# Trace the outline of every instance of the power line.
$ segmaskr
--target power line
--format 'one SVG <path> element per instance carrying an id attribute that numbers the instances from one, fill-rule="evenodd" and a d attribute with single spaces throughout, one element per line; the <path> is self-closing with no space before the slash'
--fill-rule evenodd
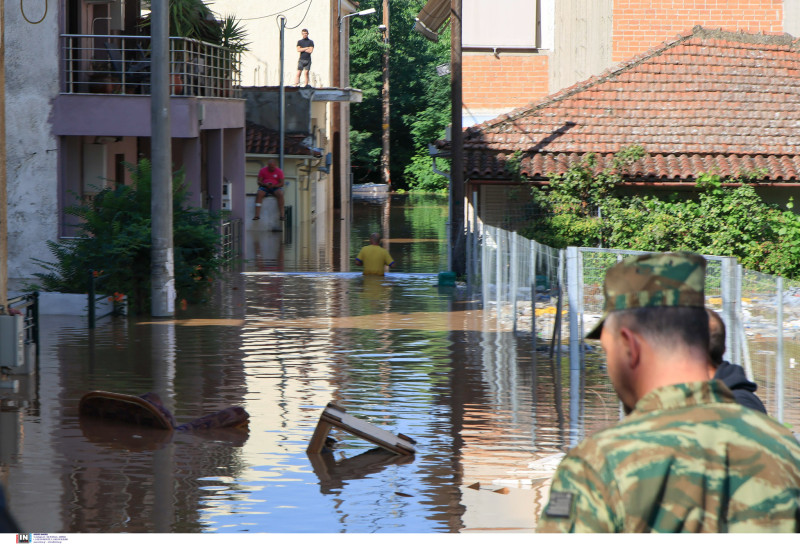
<path id="1" fill-rule="evenodd" d="M 292 27 L 286 27 L 289 29 L 294 29 L 300 26 L 303 22 L 307 16 L 313 1 L 314 0 L 309 0 L 308 5 L 306 12 L 300 22 L 296 25 Z"/>
<path id="2" fill-rule="evenodd" d="M 239 20 L 245 21 L 254 20 L 258 20 L 271 17 L 277 15 L 279 15 L 285 12 L 293 9 L 300 6 L 308 1 L 309 7 L 310 7 L 312 0 L 304 0 L 288 8 L 267 15 L 250 18 L 244 18 Z M 309 13 L 307 9 L 306 14 Z"/>

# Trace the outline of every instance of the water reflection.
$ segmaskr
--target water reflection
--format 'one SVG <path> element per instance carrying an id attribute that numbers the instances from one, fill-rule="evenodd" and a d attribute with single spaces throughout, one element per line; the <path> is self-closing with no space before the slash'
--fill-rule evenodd
<path id="1" fill-rule="evenodd" d="M 21 383 L 17 398 L 4 397 L 0 419 L 0 480 L 9 491 L 12 511 L 25 530 L 40 532 L 454 532 L 492 529 L 531 531 L 546 493 L 546 479 L 528 464 L 562 449 L 567 439 L 562 400 L 568 406 L 568 385 L 557 378 L 555 362 L 534 351 L 530 337 L 503 329 L 496 319 L 488 319 L 463 288 L 439 289 L 436 276 L 446 258 L 443 240 L 443 200 L 412 207 L 406 198 L 384 206 L 355 207 L 351 246 L 355 253 L 369 233 L 388 224 L 391 252 L 402 267 L 382 278 L 368 278 L 339 266 L 353 258 L 336 259 L 336 248 L 308 251 L 274 243 L 269 236 L 248 239 L 251 260 L 242 274 L 235 272 L 217 285 L 209 303 L 180 311 L 172 320 L 135 319 L 104 321 L 91 336 L 82 321 L 46 318 L 39 373 Z M 79 398 L 90 389 L 133 394 L 157 391 L 180 423 L 231 405 L 242 405 L 251 415 L 248 437 L 238 441 L 226 435 L 162 434 L 81 421 L 77 412 Z M 396 434 L 401 433 L 417 440 L 417 455 L 405 458 L 369 452 L 373 445 L 338 430 L 331 433 L 338 443 L 332 453 L 311 458 L 305 451 L 323 408 L 332 400 L 354 415 Z M 599 419 L 616 417 L 616 403 L 588 377 L 586 388 L 593 391 L 583 412 Z"/>

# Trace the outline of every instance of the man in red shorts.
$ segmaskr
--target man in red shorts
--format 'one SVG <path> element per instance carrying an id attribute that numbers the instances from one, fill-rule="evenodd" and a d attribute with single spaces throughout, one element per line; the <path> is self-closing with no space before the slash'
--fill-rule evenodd
<path id="1" fill-rule="evenodd" d="M 272 195 L 277 199 L 280 220 L 284 222 L 284 195 L 282 187 L 284 186 L 284 175 L 281 169 L 278 168 L 275 161 L 271 159 L 268 162 L 267 166 L 261 169 L 258 174 L 258 180 L 259 188 L 256 194 L 255 213 L 253 220 L 260 220 L 260 210 L 264 197 Z"/>

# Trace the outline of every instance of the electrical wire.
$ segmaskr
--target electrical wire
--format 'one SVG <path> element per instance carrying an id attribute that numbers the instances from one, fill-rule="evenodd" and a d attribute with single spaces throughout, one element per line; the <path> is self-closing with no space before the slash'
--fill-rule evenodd
<path id="1" fill-rule="evenodd" d="M 25 13 L 23 4 L 24 0 L 20 0 L 20 10 L 23 18 L 30 24 L 38 24 L 44 21 L 48 11 L 48 0 L 45 0 L 45 6 L 44 13 L 41 18 L 37 21 L 32 21 L 27 17 Z"/>
<path id="2" fill-rule="evenodd" d="M 267 15 L 249 18 L 243 18 L 239 20 L 245 21 L 264 19 L 270 17 L 281 14 L 286 11 L 291 10 L 307 2 L 311 3 L 311 0 L 302 0 L 302 1 L 290 7 L 277 12 L 272 13 Z"/>
<path id="3" fill-rule="evenodd" d="M 306 12 L 303 17 L 298 24 L 292 27 L 287 27 L 287 29 L 295 29 L 302 25 L 309 12 L 311 6 L 313 2 L 313 0 L 309 0 L 308 2 L 308 6 Z"/>

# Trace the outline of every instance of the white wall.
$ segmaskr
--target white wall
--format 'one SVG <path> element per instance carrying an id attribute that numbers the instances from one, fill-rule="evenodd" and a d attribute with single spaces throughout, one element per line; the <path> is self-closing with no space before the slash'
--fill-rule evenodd
<path id="1" fill-rule="evenodd" d="M 51 255 L 44 242 L 58 237 L 58 166 L 57 139 L 51 132 L 52 104 L 58 93 L 58 60 L 59 11 L 58 2 L 51 2 L 46 17 L 38 24 L 31 24 L 24 19 L 17 5 L 8 5 L 5 14 L 6 82 L 6 120 L 9 252 L 8 273 L 11 279 L 30 278 L 34 271 L 41 271 L 41 267 L 32 263 L 31 258 L 50 260 Z M 34 22 L 40 19 L 44 13 L 44 3 L 34 4 L 25 3 L 25 15 Z"/>
<path id="2" fill-rule="evenodd" d="M 309 38 L 315 42 L 310 73 L 311 84 L 316 87 L 332 86 L 331 45 L 331 26 L 336 24 L 331 18 L 336 16 L 336 1 L 316 1 L 309 3 L 289 2 L 265 2 L 261 0 L 215 0 L 207 4 L 218 16 L 234 15 L 247 30 L 248 51 L 242 55 L 242 86 L 276 86 L 280 84 L 280 28 L 276 13 L 283 13 L 286 17 L 284 53 L 284 70 L 285 84 L 291 86 L 294 82 L 299 54 L 296 49 L 297 41 L 302 38 L 301 28 L 309 29 Z M 294 8 L 282 11 L 298 3 Z"/>
<path id="3" fill-rule="evenodd" d="M 783 6 L 784 12 L 784 17 L 783 22 L 784 28 L 784 32 L 788 33 L 795 37 L 800 37 L 800 1 L 796 0 L 784 0 Z"/>

